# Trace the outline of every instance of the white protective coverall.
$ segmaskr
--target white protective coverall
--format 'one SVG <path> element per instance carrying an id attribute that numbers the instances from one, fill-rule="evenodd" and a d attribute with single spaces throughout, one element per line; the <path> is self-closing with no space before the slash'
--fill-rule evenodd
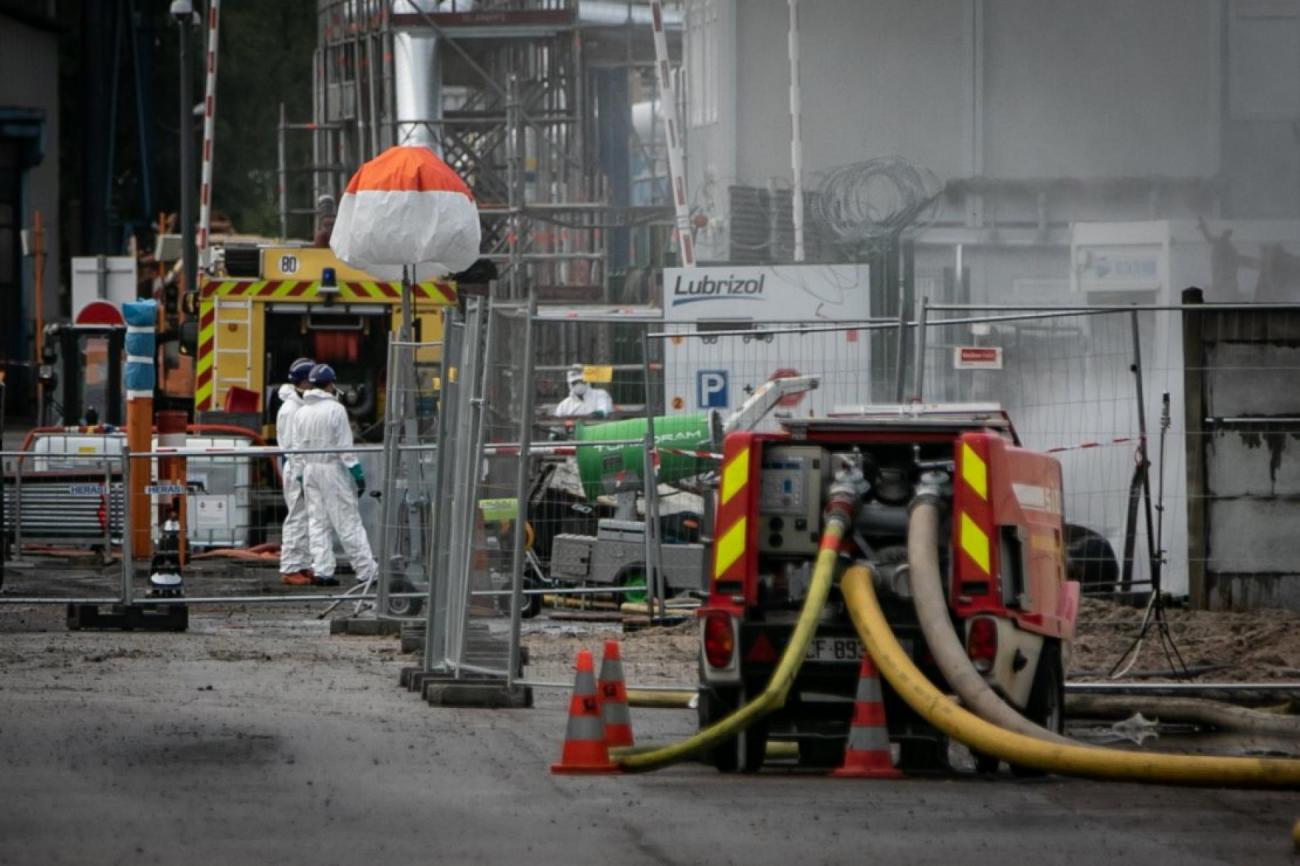
<path id="1" fill-rule="evenodd" d="M 359 514 L 356 483 L 348 470 L 359 462 L 351 451 L 353 439 L 346 410 L 332 393 L 313 388 L 304 395 L 304 405 L 294 417 L 293 426 L 296 446 L 305 449 L 329 449 L 327 453 L 302 454 L 304 491 L 310 518 L 321 522 L 325 529 L 322 544 L 312 539 L 312 567 L 317 579 L 333 577 L 335 566 L 329 529 L 336 533 L 359 581 L 366 581 L 376 576 L 378 570 Z"/>
<path id="2" fill-rule="evenodd" d="M 287 510 L 287 515 L 282 527 L 280 574 L 291 574 L 312 568 L 313 545 L 322 545 L 326 551 L 333 571 L 333 551 L 326 526 L 318 520 L 309 520 L 307 502 L 303 495 L 303 461 L 301 455 L 286 454 L 283 459 L 282 472 L 282 488 Z M 283 384 L 278 393 L 281 403 L 276 420 L 277 443 L 281 449 L 292 449 L 301 447 L 296 441 L 294 424 L 298 411 L 304 404 L 301 395 L 293 384 Z"/>
<path id="3" fill-rule="evenodd" d="M 610 415 L 614 409 L 612 399 L 607 391 L 597 388 L 592 388 L 583 383 L 574 383 L 582 387 L 572 387 L 569 395 L 557 405 L 554 413 L 556 417 L 587 417 L 599 412 L 606 416 Z"/>

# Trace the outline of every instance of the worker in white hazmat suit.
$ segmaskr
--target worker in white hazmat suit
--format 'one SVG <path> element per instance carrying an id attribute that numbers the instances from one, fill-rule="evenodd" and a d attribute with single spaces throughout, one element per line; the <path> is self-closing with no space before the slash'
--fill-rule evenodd
<path id="1" fill-rule="evenodd" d="M 556 417 L 589 417 L 604 418 L 613 412 L 613 402 L 608 392 L 598 388 L 592 388 L 586 383 L 582 366 L 575 366 L 566 373 L 566 378 L 569 388 L 569 395 L 557 405 L 554 413 Z"/>
<path id="2" fill-rule="evenodd" d="M 306 499 L 303 495 L 303 463 L 301 454 L 285 454 L 282 463 L 282 488 L 287 510 L 286 518 L 282 526 L 280 568 L 282 583 L 295 586 L 304 586 L 313 584 L 312 554 L 310 538 L 312 533 L 316 533 L 318 544 L 328 540 L 325 527 L 318 521 L 309 521 Z M 302 395 L 308 386 L 308 376 L 316 361 L 304 357 L 296 360 L 290 365 L 287 384 L 282 385 L 278 393 L 281 403 L 276 420 L 276 435 L 278 447 L 289 450 L 299 447 L 295 438 L 294 420 L 303 403 Z M 332 545 L 328 551 L 332 560 Z"/>
<path id="3" fill-rule="evenodd" d="M 295 444 L 304 449 L 325 449 L 320 453 L 304 453 L 304 491 L 311 520 L 320 520 L 327 530 L 322 543 L 312 538 L 312 565 L 315 585 L 336 585 L 329 529 L 337 535 L 359 581 L 368 581 L 376 576 L 378 568 L 361 521 L 357 500 L 365 491 L 365 477 L 361 466 L 350 450 L 353 439 L 346 409 L 339 403 L 335 390 L 335 372 L 328 364 L 318 364 L 309 375 L 310 389 L 304 395 L 304 405 L 294 419 Z"/>

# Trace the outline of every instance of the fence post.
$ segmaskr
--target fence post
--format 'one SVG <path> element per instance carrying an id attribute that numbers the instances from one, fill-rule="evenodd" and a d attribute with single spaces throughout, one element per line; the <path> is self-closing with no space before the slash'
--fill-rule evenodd
<path id="1" fill-rule="evenodd" d="M 645 530 L 644 534 L 647 596 L 649 611 L 652 621 L 656 614 L 661 617 L 666 616 L 666 606 L 661 588 L 660 552 L 658 537 L 657 476 L 654 451 L 655 444 L 653 406 L 647 399 L 646 424 L 643 449 L 644 497 Z M 648 332 L 642 332 L 643 371 L 648 384 L 649 378 L 649 347 Z"/>
<path id="2" fill-rule="evenodd" d="M 426 607 L 426 620 L 423 671 L 434 671 L 434 657 L 439 658 L 438 669 L 445 669 L 447 626 L 444 617 L 448 607 L 448 585 L 450 570 L 450 528 L 447 461 L 453 458 L 454 448 L 448 447 L 456 421 L 460 356 L 464 325 L 450 309 L 443 312 L 443 334 L 440 361 L 434 478 L 434 494 L 431 513 L 433 532 L 428 554 L 429 585 Z"/>
<path id="3" fill-rule="evenodd" d="M 112 497 L 111 463 L 107 451 L 107 439 L 103 444 L 104 465 L 104 499 L 105 507 L 104 532 L 104 548 L 102 564 L 106 566 L 111 563 L 111 535 L 113 504 Z"/>
<path id="4" fill-rule="evenodd" d="M 898 315 L 896 345 L 896 377 L 895 402 L 902 404 L 905 400 L 906 382 L 906 331 L 908 318 L 907 313 L 900 304 Z"/>
<path id="5" fill-rule="evenodd" d="M 379 543 L 379 568 L 376 603 L 376 614 L 379 619 L 385 617 L 389 608 L 388 599 L 392 559 L 390 537 L 394 512 L 394 501 L 397 488 L 397 449 L 400 442 L 400 435 L 395 435 L 395 424 L 394 397 L 401 393 L 401 350 L 404 344 L 400 340 L 389 344 L 388 350 L 384 423 L 384 446 L 383 463 L 384 479 L 382 488 L 381 513 L 381 525 Z M 400 331 L 405 332 L 408 314 L 407 307 L 407 288 L 404 278 L 403 293 L 403 320 Z"/>
<path id="6" fill-rule="evenodd" d="M 14 562 L 22 563 L 22 531 L 23 501 L 22 484 L 23 468 L 25 455 L 20 455 L 15 462 L 15 492 L 14 523 L 14 539 L 12 557 Z"/>
<path id="7" fill-rule="evenodd" d="M 1161 552 L 1158 548 L 1154 532 L 1149 473 L 1150 468 L 1143 376 L 1139 314 L 1137 310 L 1130 312 L 1130 320 L 1133 344 L 1133 370 L 1135 378 L 1139 432 L 1141 471 L 1141 493 L 1143 498 L 1149 562 L 1151 591 L 1158 597 L 1161 592 Z"/>
<path id="8" fill-rule="evenodd" d="M 1203 330 L 1203 315 L 1201 310 L 1182 310 L 1184 400 L 1184 430 L 1186 473 L 1187 551 L 1188 586 L 1191 606 L 1198 609 L 1208 609 L 1209 603 L 1205 564 L 1206 556 L 1206 447 Z M 1199 305 L 1203 303 L 1203 290 L 1192 286 L 1182 291 L 1182 304 Z"/>
<path id="9" fill-rule="evenodd" d="M 531 441 L 535 394 L 533 346 L 533 318 L 536 313 L 536 299 L 533 295 L 524 309 L 524 333 L 523 337 L 521 415 L 518 440 L 519 454 L 516 475 L 516 518 L 514 526 L 512 569 L 512 589 L 507 687 L 512 687 L 520 667 L 521 622 L 524 599 L 523 580 L 527 533 Z"/>
<path id="10" fill-rule="evenodd" d="M 928 297 L 923 297 L 916 325 L 917 331 L 915 343 L 915 356 L 913 373 L 914 381 L 912 400 L 916 402 L 922 402 L 924 397 L 924 379 L 926 364 L 927 336 L 927 330 L 929 303 Z"/>
<path id="11" fill-rule="evenodd" d="M 467 323 L 459 380 L 462 393 L 458 421 L 456 476 L 453 485 L 454 517 L 458 522 L 453 528 L 453 559 L 450 570 L 455 583 L 449 592 L 448 629 L 448 656 L 454 677 L 461 679 L 469 617 L 471 568 L 473 561 L 473 542 L 477 507 L 478 483 L 482 451 L 483 367 L 487 352 L 484 321 L 486 312 L 490 327 L 490 306 L 475 298 Z"/>
<path id="12" fill-rule="evenodd" d="M 121 549 L 122 555 L 122 604 L 127 607 L 133 603 L 133 585 L 132 519 L 129 498 L 130 490 L 131 461 L 129 444 L 124 438 L 122 454 L 122 514 L 123 512 Z M 110 497 L 110 514 L 111 512 L 111 495 Z"/>

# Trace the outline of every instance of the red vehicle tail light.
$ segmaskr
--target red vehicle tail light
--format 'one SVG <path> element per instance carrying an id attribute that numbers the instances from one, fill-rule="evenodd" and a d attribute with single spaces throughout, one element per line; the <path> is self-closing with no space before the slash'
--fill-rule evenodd
<path id="1" fill-rule="evenodd" d="M 998 636 L 996 622 L 990 617 L 976 617 L 969 621 L 967 631 L 967 649 L 968 655 L 977 671 L 987 673 L 992 670 L 997 651 Z"/>
<path id="2" fill-rule="evenodd" d="M 735 648 L 735 641 L 730 617 L 724 613 L 714 613 L 706 616 L 704 623 L 704 650 L 707 663 L 714 668 L 725 668 L 731 665 Z"/>

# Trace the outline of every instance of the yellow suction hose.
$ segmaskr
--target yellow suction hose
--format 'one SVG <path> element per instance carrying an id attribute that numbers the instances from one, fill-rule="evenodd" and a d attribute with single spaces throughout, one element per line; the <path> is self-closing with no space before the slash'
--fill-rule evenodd
<path id="1" fill-rule="evenodd" d="M 789 690 L 798 672 L 815 631 L 818 619 L 832 586 L 839 546 L 847 521 L 846 513 L 833 511 L 827 518 L 807 595 L 788 645 L 764 690 L 751 701 L 693 736 L 669 745 L 617 755 L 614 759 L 623 770 L 631 772 L 655 770 L 684 760 L 718 745 L 784 705 Z"/>
<path id="2" fill-rule="evenodd" d="M 1218 757 L 1175 755 L 1125 751 L 1044 741 L 1004 730 L 967 711 L 939 691 L 915 665 L 897 641 L 883 615 L 873 589 L 869 567 L 855 564 L 846 570 L 839 584 L 855 628 L 881 673 L 899 695 L 916 712 L 941 731 L 972 748 L 1015 764 L 1062 774 L 1112 780 L 1191 785 L 1286 788 L 1300 788 L 1300 760 L 1244 757 Z"/>

